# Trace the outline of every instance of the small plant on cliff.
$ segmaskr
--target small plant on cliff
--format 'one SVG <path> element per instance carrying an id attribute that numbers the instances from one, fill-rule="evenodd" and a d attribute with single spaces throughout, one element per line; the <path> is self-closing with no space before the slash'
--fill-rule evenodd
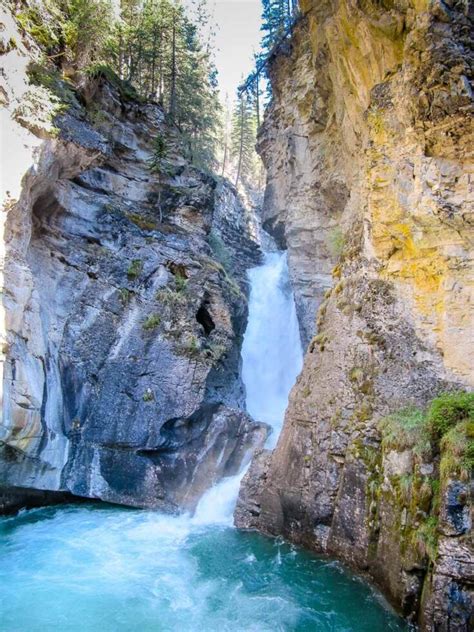
<path id="1" fill-rule="evenodd" d="M 145 402 L 149 402 L 154 401 L 155 397 L 154 396 L 153 390 L 152 392 L 151 388 L 147 388 L 144 393 L 142 397 L 143 401 Z"/>
<path id="2" fill-rule="evenodd" d="M 143 268 L 143 264 L 141 260 L 137 259 L 134 259 L 130 264 L 127 273 L 128 278 L 131 280 L 138 278 L 141 273 Z"/>
<path id="3" fill-rule="evenodd" d="M 188 337 L 184 346 L 184 351 L 193 358 L 198 355 L 201 349 L 199 341 L 197 337 L 193 334 Z"/>
<path id="4" fill-rule="evenodd" d="M 178 272 L 175 276 L 175 283 L 176 291 L 181 293 L 185 291 L 187 286 L 188 282 L 187 278 L 183 275 L 179 273 Z"/>
<path id="5" fill-rule="evenodd" d="M 154 140 L 153 145 L 153 154 L 151 159 L 148 165 L 151 172 L 153 173 L 161 171 L 162 167 L 162 161 L 166 158 L 167 150 L 167 146 L 165 138 L 159 133 Z"/>
<path id="6" fill-rule="evenodd" d="M 441 394 L 432 401 L 428 411 L 428 421 L 433 433 L 439 437 L 443 437 L 448 431 L 459 423 L 467 420 L 474 421 L 474 393 L 459 392 Z"/>
<path id="7" fill-rule="evenodd" d="M 113 86 L 114 86 L 120 95 L 124 100 L 140 100 L 139 94 L 129 82 L 120 78 L 108 64 L 100 62 L 89 65 L 86 69 L 85 72 L 88 77 L 92 79 L 105 79 Z"/>
<path id="8" fill-rule="evenodd" d="M 213 231 L 211 231 L 208 237 L 208 242 L 213 254 L 215 258 L 223 267 L 227 273 L 231 269 L 232 261 L 230 253 L 220 235 Z"/>
<path id="9" fill-rule="evenodd" d="M 380 426 L 383 438 L 382 443 L 383 447 L 400 451 L 412 448 L 414 452 L 422 456 L 430 453 L 431 449 L 431 436 L 425 414 L 422 410 L 414 407 L 408 407 L 390 415 L 381 421 Z"/>
<path id="10" fill-rule="evenodd" d="M 130 300 L 132 293 L 128 288 L 120 288 L 118 292 L 119 294 L 119 298 L 122 304 L 125 306 L 130 302 Z"/>
<path id="11" fill-rule="evenodd" d="M 156 230 L 157 226 L 156 221 L 147 218 L 135 213 L 128 213 L 127 218 L 142 230 L 151 231 Z"/>
<path id="12" fill-rule="evenodd" d="M 413 537 L 420 552 L 423 556 L 427 555 L 431 561 L 436 560 L 438 547 L 438 518 L 435 516 L 430 516 L 423 522 L 420 525 L 413 533 Z"/>
<path id="13" fill-rule="evenodd" d="M 468 481 L 474 468 L 474 420 L 466 420 L 459 423 L 448 431 L 443 437 L 441 441 L 441 455 L 440 472 L 442 480 L 447 480 L 448 478 L 457 477 L 464 481 Z"/>
<path id="14" fill-rule="evenodd" d="M 158 302 L 167 307 L 171 308 L 175 308 L 179 306 L 184 306 L 186 303 L 186 297 L 184 292 L 175 291 L 168 287 L 160 290 L 156 292 L 155 298 Z"/>
<path id="15" fill-rule="evenodd" d="M 157 314 L 151 314 L 145 321 L 143 324 L 143 328 L 145 331 L 149 331 L 153 330 L 158 327 L 161 321 L 161 317 Z"/>

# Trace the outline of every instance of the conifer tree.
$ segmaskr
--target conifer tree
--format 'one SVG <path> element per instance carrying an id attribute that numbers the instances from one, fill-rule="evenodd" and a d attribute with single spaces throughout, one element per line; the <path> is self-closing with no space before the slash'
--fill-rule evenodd
<path id="1" fill-rule="evenodd" d="M 251 101 L 244 92 L 237 99 L 235 103 L 232 119 L 231 148 L 231 155 L 237 166 L 236 171 L 235 186 L 241 180 L 248 180 L 255 173 L 256 165 L 256 155 L 255 151 L 256 133 L 256 122 L 255 109 Z"/>

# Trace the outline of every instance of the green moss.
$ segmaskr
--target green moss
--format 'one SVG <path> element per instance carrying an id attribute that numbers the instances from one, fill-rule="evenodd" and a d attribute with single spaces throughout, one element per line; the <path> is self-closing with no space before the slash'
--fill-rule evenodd
<path id="1" fill-rule="evenodd" d="M 437 556 L 438 546 L 438 518 L 435 516 L 430 516 L 420 524 L 412 533 L 412 541 L 418 548 L 422 555 L 427 555 L 431 561 L 435 561 Z"/>
<path id="2" fill-rule="evenodd" d="M 31 62 L 28 66 L 27 71 L 28 78 L 31 84 L 43 87 L 57 97 L 62 104 L 61 111 L 64 111 L 70 105 L 77 103 L 74 90 L 71 84 L 62 78 L 58 70 L 54 67 L 46 63 L 43 64 L 35 62 Z M 55 115 L 60 113 L 56 107 Z"/>
<path id="3" fill-rule="evenodd" d="M 400 495 L 405 503 L 409 501 L 412 488 L 413 484 L 413 474 L 404 474 L 399 477 L 398 482 L 398 486 L 400 491 Z"/>
<path id="4" fill-rule="evenodd" d="M 462 480 L 469 480 L 471 473 L 474 469 L 474 421 L 468 420 L 459 423 L 448 431 L 443 437 L 440 444 L 441 450 L 440 477 L 442 481 L 452 478 L 458 477 Z"/>
<path id="5" fill-rule="evenodd" d="M 130 280 L 133 280 L 139 277 L 143 269 L 143 265 L 142 261 L 138 259 L 134 259 L 130 264 L 128 269 L 127 271 L 127 275 Z"/>
<path id="6" fill-rule="evenodd" d="M 211 231 L 208 237 L 208 242 L 212 252 L 217 261 L 222 265 L 226 272 L 230 273 L 232 266 L 232 258 L 230 253 L 224 242 L 220 236 L 215 231 Z"/>
<path id="7" fill-rule="evenodd" d="M 58 35 L 50 24 L 47 24 L 44 20 L 39 9 L 34 6 L 26 7 L 22 12 L 16 14 L 17 21 L 20 27 L 27 33 L 43 48 L 48 52 L 53 51 L 58 46 L 59 42 Z"/>
<path id="8" fill-rule="evenodd" d="M 120 78 L 111 67 L 104 63 L 95 63 L 86 68 L 85 73 L 88 77 L 96 79 L 106 79 L 110 84 L 116 88 L 120 95 L 124 100 L 128 100 L 143 101 L 143 100 L 133 86 L 128 82 Z"/>
<path id="9" fill-rule="evenodd" d="M 443 437 L 448 431 L 459 423 L 466 420 L 474 421 L 474 393 L 462 392 L 455 392 L 441 394 L 432 401 L 428 411 L 428 421 L 434 434 Z"/>
<path id="10" fill-rule="evenodd" d="M 392 449 L 400 451 L 408 449 L 413 449 L 414 453 L 420 456 L 429 456 L 431 449 L 431 436 L 426 417 L 423 411 L 414 407 L 408 407 L 389 416 L 382 420 L 379 426 L 383 436 L 382 445 L 384 449 Z"/>
<path id="11" fill-rule="evenodd" d="M 147 317 L 143 324 L 143 329 L 147 331 L 149 331 L 153 330 L 157 327 L 158 327 L 161 322 L 161 317 L 157 314 L 151 314 L 151 315 Z"/>
<path id="12" fill-rule="evenodd" d="M 148 387 L 142 397 L 143 401 L 145 402 L 149 402 L 154 401 L 155 398 L 154 395 L 153 391 L 149 388 Z"/>
<path id="13" fill-rule="evenodd" d="M 460 392 L 440 395 L 431 402 L 426 413 L 414 407 L 406 408 L 391 415 L 380 423 L 383 451 L 394 450 L 400 451 L 412 450 L 414 457 L 413 470 L 410 474 L 390 477 L 390 487 L 384 490 L 384 502 L 397 506 L 396 515 L 405 515 L 404 521 L 399 520 L 393 525 L 394 538 L 398 539 L 401 552 L 407 563 L 423 563 L 427 559 L 433 562 L 437 558 L 438 536 L 438 517 L 442 495 L 448 479 L 455 478 L 468 481 L 474 466 L 474 440 L 473 395 L 468 393 Z M 421 463 L 427 459 L 433 460 L 434 470 L 432 476 L 421 475 Z M 440 466 L 438 472 L 436 457 L 440 453 Z"/>
<path id="14" fill-rule="evenodd" d="M 157 226 L 156 221 L 147 218 L 135 213 L 127 213 L 127 218 L 141 229 L 149 231 L 156 230 Z"/>

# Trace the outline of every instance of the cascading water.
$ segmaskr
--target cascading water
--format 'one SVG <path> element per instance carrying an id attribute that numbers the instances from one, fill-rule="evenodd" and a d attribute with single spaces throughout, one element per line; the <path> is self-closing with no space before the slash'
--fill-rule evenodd
<path id="1" fill-rule="evenodd" d="M 204 494 L 194 516 L 173 516 L 95 504 L 31 510 L 0 521 L 0 629 L 5 632 L 134 632 L 186 632 L 345 631 L 406 630 L 406 625 L 397 618 L 371 588 L 342 569 L 339 564 L 316 558 L 287 544 L 252 533 L 241 533 L 232 527 L 232 515 L 242 474 L 224 480 Z M 288 282 L 285 254 L 267 253 L 264 265 L 250 271 L 249 321 L 243 347 L 243 372 L 249 412 L 257 419 L 273 426 L 272 445 L 276 442 L 290 389 L 301 367 L 301 349 L 293 301 Z"/>
<path id="2" fill-rule="evenodd" d="M 257 420 L 269 424 L 273 430 L 269 443 L 271 448 L 275 445 L 281 428 L 288 399 L 288 395 L 302 367 L 302 351 L 295 307 L 288 276 L 286 252 L 272 252 L 265 255 L 264 265 L 253 269 L 249 272 L 251 288 L 249 303 L 250 316 L 242 348 L 243 368 L 242 373 L 247 395 L 247 410 Z"/>

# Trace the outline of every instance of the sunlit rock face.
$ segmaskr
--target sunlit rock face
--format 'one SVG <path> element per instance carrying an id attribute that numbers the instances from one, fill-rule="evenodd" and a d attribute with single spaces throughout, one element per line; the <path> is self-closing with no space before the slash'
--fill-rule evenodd
<path id="1" fill-rule="evenodd" d="M 18 69 L 9 57 L 27 55 L 17 33 L 18 48 L 5 54 L 13 75 L 7 76 L 4 87 L 13 130 L 12 155 L 28 141 L 23 163 L 11 176 L 24 181 L 6 206 L 4 299 L 5 319 L 3 417 L 0 433 L 0 482 L 3 487 L 55 490 L 136 506 L 158 507 L 170 511 L 193 508 L 203 491 L 220 478 L 237 472 L 243 459 L 265 440 L 266 428 L 246 416 L 240 369 L 240 345 L 247 318 L 245 269 L 259 261 L 260 250 L 252 235 L 251 219 L 232 186 L 217 181 L 190 166 L 183 157 L 176 137 L 164 122 L 162 110 L 156 105 L 144 105 L 124 98 L 102 78 L 86 85 L 40 132 L 17 113 L 21 103 L 33 103 L 33 118 L 49 120 L 53 107 L 47 93 L 40 102 L 24 93 L 36 94 L 39 88 L 27 86 L 24 66 Z M 150 169 L 156 138 L 164 138 L 167 168 Z"/>
<path id="2" fill-rule="evenodd" d="M 437 455 L 428 463 L 419 462 L 412 454 L 382 454 L 378 421 L 388 413 L 408 405 L 422 406 L 443 389 L 474 387 L 473 254 L 473 99 L 472 8 L 466 2 L 304 2 L 300 5 L 305 16 L 271 63 L 270 71 L 274 95 L 258 143 L 269 174 L 263 217 L 264 225 L 286 246 L 303 340 L 308 346 L 303 371 L 291 395 L 282 436 L 273 454 L 265 452 L 255 460 L 244 481 L 236 514 L 237 524 L 284 536 L 317 550 L 336 556 L 373 576 L 400 610 L 430 630 L 467 630 L 472 609 L 473 554 L 470 547 L 469 494 L 460 489 L 458 513 L 465 517 L 463 527 L 454 532 L 446 513 L 440 514 L 438 556 L 432 568 L 412 536 L 430 508 L 418 498 L 417 481 L 436 479 Z M 400 499 L 395 482 L 411 476 L 414 482 L 406 500 Z M 454 480 L 440 490 L 446 504 Z"/>

